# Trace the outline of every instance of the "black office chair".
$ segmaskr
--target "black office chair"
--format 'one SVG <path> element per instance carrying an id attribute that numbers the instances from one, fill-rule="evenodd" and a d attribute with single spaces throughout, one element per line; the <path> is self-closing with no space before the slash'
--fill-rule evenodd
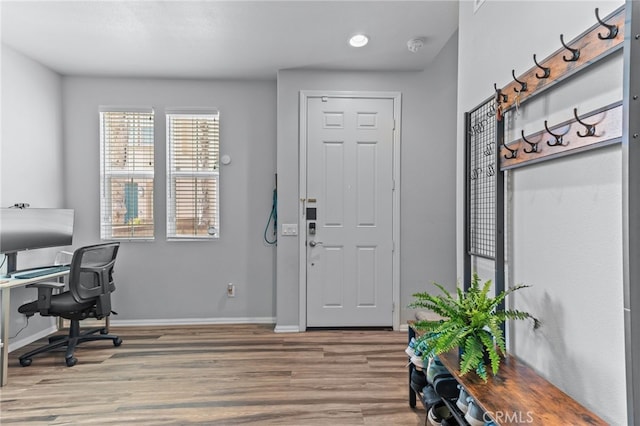
<path id="1" fill-rule="evenodd" d="M 108 339 L 113 341 L 113 346 L 121 346 L 122 340 L 117 336 L 108 334 L 107 327 L 96 328 L 80 333 L 80 320 L 88 318 L 102 319 L 112 314 L 110 296 L 115 289 L 115 285 L 112 276 L 117 253 L 119 248 L 119 242 L 81 247 L 74 252 L 70 268 L 69 279 L 69 290 L 54 295 L 52 290 L 65 288 L 63 283 L 50 283 L 46 282 L 30 284 L 26 287 L 34 287 L 38 289 L 38 300 L 20 306 L 18 311 L 29 316 L 39 313 L 44 316 L 56 316 L 71 320 L 68 336 L 54 336 L 49 339 L 49 344 L 20 356 L 19 361 L 22 366 L 31 366 L 33 356 L 42 353 L 61 347 L 67 346 L 65 358 L 66 365 L 70 367 L 77 363 L 74 353 L 77 344 L 85 341 L 102 340 Z"/>

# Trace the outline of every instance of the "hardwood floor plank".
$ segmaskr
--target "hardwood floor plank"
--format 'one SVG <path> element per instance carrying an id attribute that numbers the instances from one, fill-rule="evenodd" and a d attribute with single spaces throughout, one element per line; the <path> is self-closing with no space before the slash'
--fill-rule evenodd
<path id="1" fill-rule="evenodd" d="M 69 369 L 64 363 L 64 351 L 34 357 L 32 366 L 20 367 L 16 357 L 42 344 L 43 340 L 10 354 L 9 384 L 0 389 L 0 424 L 57 425 L 121 425 L 125 424 L 160 425 L 223 425 L 246 424 L 302 425 L 424 425 L 425 412 L 421 408 L 411 409 L 408 404 L 406 358 L 404 354 L 407 334 L 383 330 L 316 330 L 303 333 L 275 334 L 271 325 L 244 325 L 157 327 L 113 327 L 110 331 L 124 339 L 121 347 L 115 347 L 109 342 L 92 342 L 79 346 L 75 353 L 79 364 Z"/>

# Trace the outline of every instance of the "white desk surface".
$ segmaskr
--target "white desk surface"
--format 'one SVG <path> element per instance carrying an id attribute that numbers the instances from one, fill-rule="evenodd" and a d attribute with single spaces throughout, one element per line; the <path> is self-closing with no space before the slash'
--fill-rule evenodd
<path id="1" fill-rule="evenodd" d="M 6 385 L 7 381 L 8 357 L 8 345 L 6 341 L 8 337 L 9 330 L 10 304 L 10 289 L 16 287 L 25 286 L 34 283 L 46 281 L 60 278 L 69 274 L 69 270 L 65 270 L 32 278 L 21 279 L 19 278 L 0 278 L 0 293 L 2 300 L 0 307 L 0 342 L 3 342 L 0 346 L 0 387 Z"/>
<path id="2" fill-rule="evenodd" d="M 69 270 L 65 270 L 57 272 L 36 277 L 23 279 L 19 278 L 0 278 L 0 289 L 10 288 L 27 285 L 33 283 L 45 281 L 67 275 L 69 274 Z"/>

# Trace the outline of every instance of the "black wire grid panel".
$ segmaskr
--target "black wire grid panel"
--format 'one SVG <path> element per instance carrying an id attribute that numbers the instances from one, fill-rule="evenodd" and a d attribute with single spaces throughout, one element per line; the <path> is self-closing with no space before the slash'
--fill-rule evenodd
<path id="1" fill-rule="evenodd" d="M 470 112 L 467 132 L 469 144 L 467 148 L 469 156 L 468 193 L 469 199 L 467 205 L 469 217 L 469 230 L 469 254 L 490 258 L 495 258 L 496 209 L 496 175 L 499 165 L 496 164 L 496 130 L 496 102 L 492 99 Z"/>

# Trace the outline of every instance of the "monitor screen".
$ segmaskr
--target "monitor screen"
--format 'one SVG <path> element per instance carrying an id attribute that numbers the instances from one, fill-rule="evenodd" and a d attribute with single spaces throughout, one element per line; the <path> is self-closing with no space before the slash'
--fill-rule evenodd
<path id="1" fill-rule="evenodd" d="M 72 244 L 74 216 L 74 210 L 70 209 L 36 208 L 0 208 L 0 253 L 14 253 L 19 251 L 42 248 L 61 246 L 68 246 Z"/>

